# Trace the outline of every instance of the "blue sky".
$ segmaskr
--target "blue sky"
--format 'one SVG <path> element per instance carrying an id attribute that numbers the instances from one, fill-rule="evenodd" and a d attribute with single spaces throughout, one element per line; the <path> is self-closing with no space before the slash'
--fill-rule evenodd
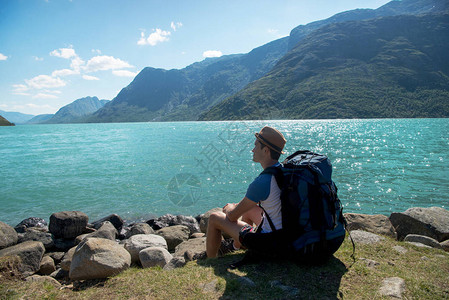
<path id="1" fill-rule="evenodd" d="M 180 69 L 209 57 L 248 52 L 255 48 L 278 38 L 287 36 L 294 27 L 331 16 L 342 11 L 358 8 L 377 8 L 390 1 L 380 0 L 243 0 L 238 1 L 168 0 L 114 0 L 1 0 L 0 11 L 0 110 L 34 114 L 55 113 L 59 108 L 80 98 L 88 96 L 96 96 L 101 99 L 113 99 L 122 88 L 126 87 L 145 66 L 168 69 Z"/>

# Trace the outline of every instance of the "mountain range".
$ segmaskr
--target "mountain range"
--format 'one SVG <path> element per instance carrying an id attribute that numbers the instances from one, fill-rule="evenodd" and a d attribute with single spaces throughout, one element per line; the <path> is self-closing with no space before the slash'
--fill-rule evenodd
<path id="1" fill-rule="evenodd" d="M 437 15 L 401 16 L 378 18 L 365 21 L 354 21 L 331 24 L 319 29 L 304 39 L 301 43 L 286 54 L 269 73 L 219 104 L 201 116 L 200 120 L 224 120 L 277 118 L 286 119 L 346 118 L 449 117 L 449 23 L 449 14 Z"/>
<path id="2" fill-rule="evenodd" d="M 258 47 L 248 53 L 228 55 L 217 58 L 209 58 L 181 69 L 166 70 L 149 67 L 143 69 L 128 86 L 122 89 L 112 101 L 107 102 L 94 97 L 79 99 L 58 111 L 55 115 L 38 116 L 29 123 L 118 122 L 209 120 L 272 119 L 422 117 L 449 117 L 449 72 L 447 54 L 449 50 L 448 28 L 449 0 L 394 0 L 377 9 L 359 9 L 343 12 L 326 19 L 299 26 L 293 29 L 288 36 Z"/>
<path id="3" fill-rule="evenodd" d="M 447 50 L 447 19 L 436 14 L 448 13 L 449 0 L 395 0 L 377 9 L 360 9 L 344 12 L 327 19 L 295 27 L 289 36 L 264 45 L 246 54 L 230 55 L 199 62 L 180 70 L 169 70 L 146 68 L 109 103 L 86 119 L 87 122 L 209 120 L 267 118 L 303 118 L 434 117 L 449 116 L 447 105 L 447 70 L 443 68 L 446 59 L 440 55 Z M 402 15 L 418 15 L 431 14 L 426 17 L 407 18 Z M 276 104 L 274 111 L 270 108 L 272 103 Z M 416 32 L 421 39 L 412 37 Z"/>
<path id="4" fill-rule="evenodd" d="M 13 126 L 14 124 L 10 122 L 6 119 L 0 115 L 0 126 Z"/>

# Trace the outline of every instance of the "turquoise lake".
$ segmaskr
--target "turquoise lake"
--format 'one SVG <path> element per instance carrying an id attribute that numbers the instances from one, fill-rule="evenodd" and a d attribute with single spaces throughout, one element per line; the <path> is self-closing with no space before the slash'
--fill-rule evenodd
<path id="1" fill-rule="evenodd" d="M 339 189 L 339 196 L 346 212 L 387 215 L 416 206 L 424 207 L 437 206 L 449 209 L 449 119 L 376 119 L 372 120 L 305 120 L 283 121 L 134 123 L 41 125 L 21 125 L 13 127 L 0 127 L 0 220 L 13 226 L 28 217 L 40 217 L 48 220 L 53 211 L 78 210 L 85 212 L 91 222 L 115 212 L 128 221 L 149 218 L 167 213 L 196 215 L 218 206 L 241 200 L 249 184 L 261 171 L 260 165 L 251 161 L 255 132 L 265 125 L 275 126 L 284 134 L 287 140 L 284 158 L 296 150 L 305 149 L 329 155 L 333 165 L 333 177 Z"/>

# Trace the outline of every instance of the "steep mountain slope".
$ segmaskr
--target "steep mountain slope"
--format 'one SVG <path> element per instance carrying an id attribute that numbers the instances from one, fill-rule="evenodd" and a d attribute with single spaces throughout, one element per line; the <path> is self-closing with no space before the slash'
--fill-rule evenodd
<path id="1" fill-rule="evenodd" d="M 76 123 L 81 121 L 83 117 L 85 117 L 95 112 L 106 104 L 109 100 L 100 100 L 96 97 L 86 97 L 77 100 L 59 109 L 55 115 L 42 123 Z"/>
<path id="2" fill-rule="evenodd" d="M 0 126 L 13 126 L 14 124 L 10 122 L 6 119 L 0 115 Z"/>
<path id="3" fill-rule="evenodd" d="M 34 117 L 25 123 L 28 124 L 39 124 L 44 122 L 50 119 L 55 115 L 53 114 L 41 114 Z"/>
<path id="4" fill-rule="evenodd" d="M 320 28 L 311 34 L 285 55 L 267 75 L 251 84 L 235 95 L 222 102 L 200 117 L 201 120 L 244 119 L 272 118 L 273 114 L 283 118 L 366 118 L 389 117 L 449 117 L 449 61 L 446 56 L 449 51 L 449 15 L 424 15 L 422 16 L 401 16 L 381 18 L 365 21 L 356 21 L 333 24 Z"/>
<path id="5" fill-rule="evenodd" d="M 246 54 L 224 56 L 219 58 L 207 59 L 201 62 L 193 64 L 181 70 L 168 70 L 149 68 L 143 69 L 130 84 L 119 93 L 113 100 L 87 120 L 93 122 L 149 121 L 162 120 L 196 120 L 201 112 L 240 90 L 250 82 L 259 78 L 271 69 L 278 60 L 286 53 L 288 38 L 282 38 L 255 49 Z"/>

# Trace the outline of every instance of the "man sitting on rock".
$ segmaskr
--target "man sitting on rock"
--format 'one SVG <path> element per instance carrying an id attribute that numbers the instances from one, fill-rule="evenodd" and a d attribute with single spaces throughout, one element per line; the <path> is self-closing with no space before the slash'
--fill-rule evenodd
<path id="1" fill-rule="evenodd" d="M 222 212 L 216 212 L 211 215 L 208 222 L 206 248 L 207 257 L 217 257 L 220 248 L 223 232 L 231 236 L 234 241 L 233 248 L 238 249 L 242 246 L 251 249 L 264 249 L 266 250 L 275 249 L 279 241 L 276 232 L 272 232 L 271 226 L 267 220 L 265 213 L 269 215 L 272 222 L 276 230 L 282 229 L 281 203 L 280 198 L 281 192 L 277 184 L 274 176 L 270 174 L 261 174 L 250 184 L 244 198 L 237 204 L 228 203 L 223 207 Z M 266 126 L 260 130 L 260 132 L 255 134 L 256 138 L 253 150 L 253 161 L 260 163 L 264 170 L 269 167 L 279 165 L 278 161 L 286 142 L 285 138 L 279 131 L 274 128 Z M 253 227 L 254 223 L 258 228 Z"/>

